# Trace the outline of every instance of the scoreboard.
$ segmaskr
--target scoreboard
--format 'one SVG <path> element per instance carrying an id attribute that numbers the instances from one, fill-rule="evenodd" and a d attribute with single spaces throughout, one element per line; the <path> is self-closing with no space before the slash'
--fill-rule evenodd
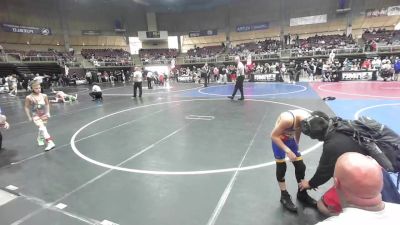
<path id="1" fill-rule="evenodd" d="M 168 32 L 166 31 L 138 31 L 138 34 L 139 40 L 143 41 L 150 40 L 167 40 L 168 38 Z"/>

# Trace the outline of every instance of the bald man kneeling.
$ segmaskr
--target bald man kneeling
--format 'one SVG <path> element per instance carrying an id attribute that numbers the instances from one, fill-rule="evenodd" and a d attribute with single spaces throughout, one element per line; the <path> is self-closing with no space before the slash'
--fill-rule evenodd
<path id="1" fill-rule="evenodd" d="M 380 165 L 373 158 L 354 152 L 348 152 L 340 156 L 336 162 L 334 174 L 334 188 L 338 195 L 343 209 L 339 215 L 331 217 L 317 224 L 320 225 L 327 225 L 331 224 L 340 225 L 356 224 L 369 225 L 383 224 L 388 225 L 395 224 L 399 224 L 399 220 L 400 204 L 387 203 L 382 201 L 381 191 L 383 187 L 383 177 Z"/>

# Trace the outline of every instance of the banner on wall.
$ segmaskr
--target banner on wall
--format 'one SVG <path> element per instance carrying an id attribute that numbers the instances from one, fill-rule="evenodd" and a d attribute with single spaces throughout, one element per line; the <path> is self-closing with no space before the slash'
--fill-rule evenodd
<path id="1" fill-rule="evenodd" d="M 370 9 L 366 10 L 366 17 L 376 17 L 387 16 L 388 14 L 388 10 L 387 8 L 383 8 L 381 9 Z"/>
<path id="2" fill-rule="evenodd" d="M 97 36 L 98 36 L 102 34 L 101 30 L 83 30 L 81 31 L 82 35 Z"/>
<path id="3" fill-rule="evenodd" d="M 387 13 L 388 16 L 395 16 L 400 15 L 400 5 L 398 6 L 393 6 L 388 8 Z"/>
<path id="4" fill-rule="evenodd" d="M 189 37 L 193 37 L 208 36 L 214 36 L 218 34 L 218 33 L 217 29 L 212 29 L 208 30 L 194 31 L 189 32 Z"/>
<path id="5" fill-rule="evenodd" d="M 11 24 L 9 24 L 3 23 L 2 26 L 3 31 L 8 32 L 20 33 L 31 34 L 46 35 L 51 35 L 51 29 L 49 28 L 45 28 L 26 26 Z"/>
<path id="6" fill-rule="evenodd" d="M 307 25 L 314 24 L 327 23 L 327 14 L 323 14 L 323 15 L 310 16 L 306 17 L 292 18 L 290 20 L 290 26 L 294 26 Z"/>
<path id="7" fill-rule="evenodd" d="M 240 25 L 236 26 L 236 31 L 239 32 L 244 32 L 257 30 L 261 30 L 268 29 L 269 27 L 269 23 L 267 22 L 259 22 L 261 23 L 248 24 Z"/>

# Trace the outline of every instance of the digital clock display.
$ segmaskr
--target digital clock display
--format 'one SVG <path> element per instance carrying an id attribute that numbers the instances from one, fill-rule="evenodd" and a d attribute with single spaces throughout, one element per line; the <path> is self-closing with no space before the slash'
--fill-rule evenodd
<path id="1" fill-rule="evenodd" d="M 146 37 L 149 38 L 160 38 L 160 32 L 158 31 L 146 31 Z"/>

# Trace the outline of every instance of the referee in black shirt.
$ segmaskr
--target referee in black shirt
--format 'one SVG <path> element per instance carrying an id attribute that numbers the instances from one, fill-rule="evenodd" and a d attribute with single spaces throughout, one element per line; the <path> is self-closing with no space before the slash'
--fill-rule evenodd
<path id="1" fill-rule="evenodd" d="M 237 77 L 235 86 L 234 90 L 232 94 L 232 96 L 229 96 L 227 97 L 233 100 L 235 96 L 238 89 L 241 93 L 241 98 L 237 99 L 240 100 L 244 100 L 243 81 L 244 83 L 244 66 L 242 62 L 240 61 L 240 57 L 236 55 L 235 60 L 237 64 Z"/>

